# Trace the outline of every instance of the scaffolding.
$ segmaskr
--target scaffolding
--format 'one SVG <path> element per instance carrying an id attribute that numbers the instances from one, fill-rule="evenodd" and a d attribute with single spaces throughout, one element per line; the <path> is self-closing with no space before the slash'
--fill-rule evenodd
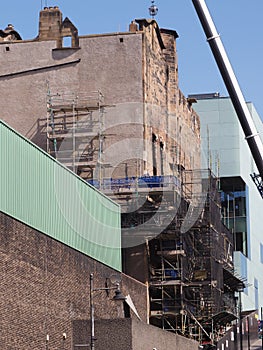
<path id="1" fill-rule="evenodd" d="M 232 260 L 233 252 L 233 236 L 222 223 L 219 193 L 217 180 L 209 170 L 196 170 L 188 171 L 177 165 L 175 174 L 164 176 L 140 176 L 120 178 L 104 178 L 102 168 L 108 166 L 103 164 L 104 132 L 104 115 L 106 106 L 101 91 L 88 96 L 65 93 L 54 94 L 48 93 L 47 104 L 47 151 L 57 159 L 121 205 L 122 213 L 122 230 L 123 254 L 125 262 L 124 272 L 148 284 L 150 304 L 149 315 L 150 323 L 161 328 L 189 337 L 198 341 L 213 341 L 216 326 L 230 322 L 236 318 L 235 292 L 241 280 L 235 273 Z M 141 259 L 142 269 L 137 269 Z"/>
<path id="2" fill-rule="evenodd" d="M 202 170 L 190 171 L 182 170 L 181 174 L 173 179 L 165 182 L 178 185 L 165 187 L 161 177 L 149 177 L 147 185 L 140 188 L 127 185 L 132 183 L 125 179 L 118 183 L 113 181 L 115 188 L 120 204 L 129 205 L 129 210 L 122 210 L 122 233 L 124 241 L 129 236 L 135 243 L 135 235 L 139 238 L 138 243 L 146 245 L 143 249 L 134 247 L 125 249 L 125 272 L 142 281 L 148 283 L 149 287 L 150 308 L 149 315 L 150 323 L 161 328 L 189 337 L 198 341 L 213 341 L 216 328 L 236 319 L 235 291 L 241 279 L 235 273 L 233 265 L 233 236 L 221 222 L 221 211 L 217 180 L 209 170 Z M 148 265 L 148 270 L 138 268 L 138 257 L 134 269 L 135 257 L 141 256 Z M 140 203 L 136 210 L 132 210 L 136 200 Z M 130 195 L 136 191 L 136 195 Z M 131 258 L 131 264 L 127 263 Z M 138 183 L 138 179 L 133 180 Z"/>
<path id="3" fill-rule="evenodd" d="M 150 323 L 163 329 L 187 336 L 200 342 L 207 341 L 213 342 L 219 326 L 225 325 L 237 318 L 235 292 L 240 282 L 244 282 L 235 273 L 233 263 L 233 236 L 223 224 L 221 218 L 220 196 L 218 190 L 218 179 L 208 170 L 201 170 L 189 171 L 182 169 L 178 176 L 153 176 L 116 179 L 103 179 L 101 184 L 92 182 L 122 206 L 122 238 L 125 248 L 123 253 L 125 262 L 124 272 L 148 284 L 150 303 L 149 315 Z M 147 260 L 147 269 L 143 268 Z M 141 266 L 138 259 L 142 260 Z"/>
<path id="4" fill-rule="evenodd" d="M 155 239 L 149 242 L 149 260 L 151 264 L 149 272 L 151 306 L 150 311 L 150 322 L 164 329 L 179 333 L 201 342 L 205 340 L 213 342 L 215 330 L 214 315 L 221 315 L 221 320 L 216 323 L 216 327 L 236 319 L 235 291 L 241 279 L 235 273 L 232 260 L 233 252 L 233 237 L 221 222 L 220 207 L 220 200 L 218 192 L 217 181 L 208 170 L 206 175 L 202 173 L 201 182 L 197 180 L 200 176 L 188 171 L 183 176 L 185 182 L 183 184 L 185 196 L 182 200 L 181 207 L 176 219 Z M 194 218 L 188 230 L 182 229 L 191 207 L 190 196 L 195 203 L 195 198 L 205 198 L 202 209 L 197 207 L 198 216 L 194 210 L 190 210 Z M 194 188 L 198 190 L 203 188 L 204 192 L 191 192 Z"/>
<path id="5" fill-rule="evenodd" d="M 89 94 L 58 91 L 57 93 L 51 92 L 48 88 L 47 99 L 47 116 L 46 120 L 47 148 L 47 152 L 73 171 L 85 179 L 90 179 L 95 177 L 94 170 L 96 167 L 97 171 L 96 175 L 100 180 L 102 163 L 101 159 L 104 137 L 103 133 L 104 127 L 104 117 L 106 105 L 104 103 L 104 97 L 101 91 L 96 91 Z"/>

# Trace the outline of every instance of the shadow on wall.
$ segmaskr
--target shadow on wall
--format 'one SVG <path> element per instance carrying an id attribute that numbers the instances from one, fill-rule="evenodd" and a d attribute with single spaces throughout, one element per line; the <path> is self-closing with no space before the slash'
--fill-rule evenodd
<path id="1" fill-rule="evenodd" d="M 27 138 L 34 143 L 39 147 L 45 151 L 47 151 L 47 127 L 46 129 L 47 122 L 46 118 L 38 118 L 28 131 L 25 136 Z"/>

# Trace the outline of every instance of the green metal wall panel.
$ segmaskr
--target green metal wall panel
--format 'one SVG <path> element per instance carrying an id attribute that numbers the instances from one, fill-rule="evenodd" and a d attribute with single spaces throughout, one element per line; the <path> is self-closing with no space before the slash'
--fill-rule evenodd
<path id="1" fill-rule="evenodd" d="M 117 270 L 121 270 L 121 240 L 120 207 L 84 181 L 36 146 L 13 130 L 0 120 L 0 155 L 1 173 L 0 184 L 1 188 L 0 205 L 1 211 L 50 236 L 96 259 Z"/>

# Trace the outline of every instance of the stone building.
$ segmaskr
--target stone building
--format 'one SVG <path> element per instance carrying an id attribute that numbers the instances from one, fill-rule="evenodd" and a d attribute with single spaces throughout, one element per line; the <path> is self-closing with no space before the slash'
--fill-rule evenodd
<path id="1" fill-rule="evenodd" d="M 151 175 L 169 175 L 176 171 L 174 165 L 188 169 L 199 168 L 199 119 L 191 106 L 192 101 L 185 98 L 178 88 L 178 70 L 176 50 L 177 32 L 170 30 L 160 29 L 154 20 L 138 20 L 130 24 L 130 32 L 94 35 L 78 36 L 78 31 L 68 18 L 63 20 L 59 7 L 46 8 L 40 12 L 38 37 L 28 41 L 14 40 L 2 43 L 0 82 L 3 103 L 2 114 L 5 121 L 42 148 L 59 156 L 59 152 L 72 150 L 71 154 L 67 154 L 67 160 L 77 164 L 77 171 L 82 177 L 91 178 L 98 177 L 97 161 L 99 157 L 104 165 L 101 177 L 117 177 Z M 125 141 L 118 148 L 121 153 L 117 162 L 111 159 L 112 149 L 121 140 Z M 67 139 L 72 131 L 72 124 L 76 130 L 70 145 L 62 134 L 67 132 Z M 75 118 L 82 121 L 81 127 L 72 121 L 73 107 L 75 107 Z M 134 143 L 138 143 L 136 151 L 127 158 L 127 154 Z M 54 109 L 54 117 L 50 112 L 47 118 L 47 100 Z M 86 147 L 84 147 L 79 135 L 86 134 Z M 100 104 L 101 117 L 93 109 Z M 102 92 L 103 102 L 98 96 L 94 96 L 94 92 Z M 14 94 L 17 100 L 14 104 Z M 84 116 L 83 109 L 87 112 Z"/>
<path id="2" fill-rule="evenodd" d="M 67 17 L 64 21 L 59 7 L 48 7 L 40 11 L 39 34 L 34 40 L 13 40 L 1 42 L 0 62 L 1 116 L 5 122 L 66 166 L 122 206 L 122 248 L 123 272 L 148 286 L 147 295 L 146 320 L 157 326 L 199 341 L 211 341 L 209 334 L 214 326 L 212 316 L 217 313 L 226 315 L 223 323 L 233 319 L 235 286 L 241 281 L 234 275 L 232 259 L 232 237 L 221 224 L 216 183 L 210 172 L 201 170 L 200 133 L 199 117 L 192 107 L 195 99 L 184 97 L 178 86 L 178 68 L 176 48 L 177 31 L 160 29 L 155 20 L 139 19 L 131 22 L 129 32 L 79 36 L 77 29 Z M 227 298 L 222 298 L 226 288 L 228 292 Z"/>
<path id="3" fill-rule="evenodd" d="M 0 323 L 1 327 L 0 341 L 2 350 L 15 349 L 53 349 L 76 350 L 80 348 L 90 348 L 91 340 L 91 305 L 93 305 L 95 326 L 96 349 L 113 349 L 118 346 L 122 349 L 144 349 L 150 346 L 160 349 L 173 349 L 175 343 L 180 345 L 183 341 L 187 348 L 198 348 L 198 343 L 158 330 L 148 324 L 148 307 L 147 286 L 126 275 L 121 272 L 120 221 L 120 210 L 118 206 L 5 124 L 1 120 L 0 125 L 1 190 L 0 207 L 0 267 L 2 274 L 0 285 L 1 296 L 0 301 L 2 315 Z M 114 301 L 115 281 L 120 281 L 120 290 L 127 298 L 127 302 L 118 304 Z M 61 194 L 56 179 L 63 183 Z M 89 282 L 91 273 L 93 276 L 93 288 Z M 92 203 L 88 204 L 88 198 L 92 198 Z M 77 192 L 76 196 L 72 195 L 72 191 Z M 132 300 L 133 305 L 128 300 Z"/>

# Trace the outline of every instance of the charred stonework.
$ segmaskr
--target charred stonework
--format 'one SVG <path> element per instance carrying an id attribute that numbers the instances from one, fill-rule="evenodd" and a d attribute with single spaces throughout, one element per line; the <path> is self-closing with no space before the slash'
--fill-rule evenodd
<path id="1" fill-rule="evenodd" d="M 12 24 L 8 24 L 8 26 L 3 30 L 0 29 L 0 42 L 10 42 L 15 41 L 22 40 L 22 39 L 19 33 L 15 30 L 13 25 Z"/>
<path id="2" fill-rule="evenodd" d="M 153 20 L 137 20 L 140 29 L 143 33 L 143 71 L 144 101 L 146 106 L 144 120 L 146 126 L 145 137 L 149 141 L 153 133 L 159 137 L 156 146 L 158 149 L 156 162 L 157 164 L 155 173 L 148 167 L 147 172 L 152 175 L 163 175 L 162 171 L 166 174 L 175 172 L 175 167 L 179 166 L 188 169 L 200 168 L 200 122 L 198 116 L 181 92 L 178 83 L 178 67 L 176 47 L 176 39 L 178 36 L 176 31 L 163 29 L 159 29 L 158 24 Z M 166 164 L 165 169 L 161 169 L 161 144 L 165 145 L 164 157 L 171 159 Z M 149 164 L 154 157 L 154 151 L 147 148 L 148 162 Z"/>
<path id="3" fill-rule="evenodd" d="M 176 110 L 177 99 L 179 83 L 178 80 L 178 62 L 176 48 L 176 39 L 179 37 L 176 31 L 164 29 L 160 29 L 162 39 L 164 43 L 165 48 L 163 51 L 164 58 L 167 64 L 166 71 L 167 80 L 168 84 L 169 98 L 169 102 L 171 110 Z"/>

